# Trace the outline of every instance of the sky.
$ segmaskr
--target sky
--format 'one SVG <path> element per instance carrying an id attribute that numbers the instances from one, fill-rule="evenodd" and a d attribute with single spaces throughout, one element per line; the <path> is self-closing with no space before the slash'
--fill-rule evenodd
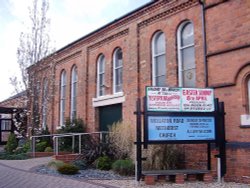
<path id="1" fill-rule="evenodd" d="M 50 9 L 49 7 L 48 17 L 51 19 L 50 30 L 50 35 L 52 42 L 52 46 L 59 49 L 108 23 L 145 4 L 151 1 L 149 0 L 76 0 L 49 0 Z M 0 102 L 16 94 L 14 88 L 10 83 L 10 77 L 16 76 L 21 78 L 21 75 L 16 55 L 20 33 L 27 31 L 27 23 L 29 22 L 28 7 L 32 5 L 32 0 L 0 0 L 0 79 Z"/>

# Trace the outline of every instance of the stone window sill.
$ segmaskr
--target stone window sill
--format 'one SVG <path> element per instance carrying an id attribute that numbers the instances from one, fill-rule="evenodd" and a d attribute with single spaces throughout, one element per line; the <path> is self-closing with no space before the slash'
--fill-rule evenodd
<path id="1" fill-rule="evenodd" d="M 97 107 L 109 105 L 121 103 L 125 102 L 125 97 L 123 92 L 119 93 L 118 93 L 111 95 L 107 95 L 95 98 L 92 99 L 92 103 L 93 107 Z"/>

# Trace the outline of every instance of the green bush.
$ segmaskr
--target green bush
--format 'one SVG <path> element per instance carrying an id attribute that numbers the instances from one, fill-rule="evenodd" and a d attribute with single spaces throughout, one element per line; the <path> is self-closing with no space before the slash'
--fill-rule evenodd
<path id="1" fill-rule="evenodd" d="M 53 152 L 53 149 L 50 147 L 46 147 L 44 151 L 45 152 Z"/>
<path id="2" fill-rule="evenodd" d="M 112 165 L 112 160 L 107 156 L 102 156 L 104 157 L 99 157 L 96 162 L 96 165 L 97 169 L 104 170 L 110 170 Z"/>
<path id="3" fill-rule="evenodd" d="M 75 166 L 71 164 L 65 164 L 61 166 L 57 169 L 59 173 L 69 175 L 73 175 L 78 173 L 79 169 Z"/>
<path id="4" fill-rule="evenodd" d="M 8 153 L 13 153 L 13 151 L 17 148 L 18 144 L 18 142 L 14 133 L 11 133 L 8 138 L 8 139 L 7 143 L 5 147 L 5 151 Z"/>
<path id="5" fill-rule="evenodd" d="M 115 161 L 112 165 L 112 170 L 117 173 L 121 175 L 134 175 L 134 166 L 133 161 L 129 159 L 124 159 L 126 160 L 119 160 Z"/>
<path id="6" fill-rule="evenodd" d="M 65 124 L 65 126 L 62 126 L 61 129 L 57 130 L 56 134 L 73 133 L 84 133 L 86 129 L 86 125 L 84 123 L 82 119 L 75 119 L 71 121 L 69 118 L 67 118 Z M 72 151 L 72 137 L 64 137 L 59 139 L 59 150 L 62 151 Z M 79 144 L 79 138 L 77 135 L 75 138 L 75 146 L 74 151 L 77 152 L 78 152 Z"/>
<path id="7" fill-rule="evenodd" d="M 36 144 L 36 152 L 44 152 L 44 151 L 48 144 L 46 141 L 43 141 Z"/>
<path id="8" fill-rule="evenodd" d="M 23 153 L 17 154 L 2 153 L 0 155 L 0 159 L 3 160 L 25 160 L 29 158 L 27 154 Z"/>
<path id="9" fill-rule="evenodd" d="M 26 141 L 22 148 L 23 148 L 23 153 L 28 153 L 26 152 L 31 151 L 31 142 L 28 140 L 26 140 Z"/>
<path id="10" fill-rule="evenodd" d="M 53 160 L 49 162 L 47 166 L 50 168 L 57 170 L 58 168 L 66 164 L 62 161 L 58 160 Z"/>
<path id="11" fill-rule="evenodd" d="M 13 152 L 15 153 L 13 154 L 19 154 L 28 153 L 26 152 L 30 151 L 30 141 L 27 140 L 24 142 L 25 143 L 15 149 Z"/>
<path id="12" fill-rule="evenodd" d="M 78 168 L 80 169 L 78 170 L 85 170 L 87 167 L 86 162 L 83 160 L 74 160 L 76 161 L 72 161 L 71 164 L 72 164 Z"/>

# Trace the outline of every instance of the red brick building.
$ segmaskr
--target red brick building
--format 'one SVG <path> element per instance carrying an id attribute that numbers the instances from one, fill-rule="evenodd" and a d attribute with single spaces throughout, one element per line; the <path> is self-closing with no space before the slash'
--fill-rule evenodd
<path id="1" fill-rule="evenodd" d="M 249 57 L 250 51 L 250 2 L 246 0 L 209 0 L 205 1 L 193 0 L 157 0 L 149 3 L 123 16 L 57 51 L 42 62 L 35 64 L 28 69 L 31 83 L 30 104 L 33 119 L 30 123 L 40 122 L 40 127 L 47 125 L 52 132 L 65 123 L 65 117 L 76 118 L 82 118 L 88 126 L 88 131 L 105 130 L 107 125 L 118 119 L 122 119 L 135 124 L 135 102 L 137 98 L 142 98 L 145 94 L 145 86 L 151 85 L 173 87 L 183 87 L 214 88 L 216 97 L 225 102 L 226 119 L 227 159 L 227 173 L 225 178 L 231 181 L 250 182 L 250 123 L 248 122 L 250 105 L 250 61 Z M 39 121 L 34 120 L 37 115 Z M 211 168 L 215 170 L 215 165 Z"/>

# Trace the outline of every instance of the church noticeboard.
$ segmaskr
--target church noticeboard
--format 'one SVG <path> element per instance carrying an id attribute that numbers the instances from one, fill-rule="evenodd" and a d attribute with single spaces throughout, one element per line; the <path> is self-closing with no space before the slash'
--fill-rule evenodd
<path id="1" fill-rule="evenodd" d="M 179 88 L 157 87 L 146 87 L 147 109 L 148 111 L 152 111 L 181 112 L 210 112 L 214 111 L 214 93 L 213 89 L 205 88 Z"/>
<path id="2" fill-rule="evenodd" d="M 204 141 L 215 140 L 215 119 L 214 117 L 206 116 L 193 116 L 189 117 L 179 116 L 148 116 L 147 120 L 148 132 L 148 141 L 171 141 L 175 140 L 177 141 L 181 141 L 185 140 L 186 141 L 190 140 L 197 141 L 203 140 Z"/>

